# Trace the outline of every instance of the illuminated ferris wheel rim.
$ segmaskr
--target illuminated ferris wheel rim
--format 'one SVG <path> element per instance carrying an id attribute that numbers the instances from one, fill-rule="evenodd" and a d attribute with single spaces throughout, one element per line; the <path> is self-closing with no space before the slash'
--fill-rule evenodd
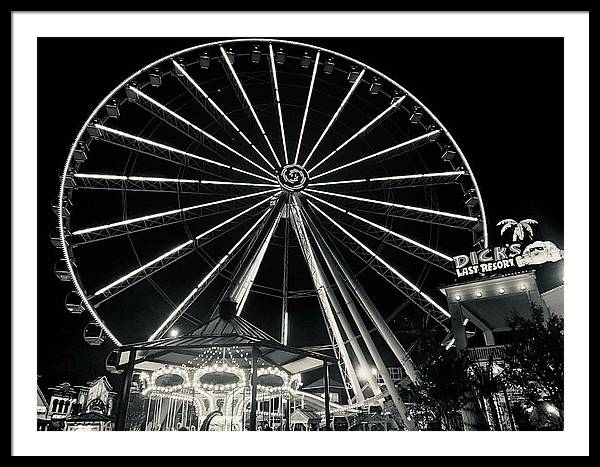
<path id="1" fill-rule="evenodd" d="M 63 200 L 65 192 L 65 181 L 73 159 L 73 154 L 86 129 L 98 113 L 110 100 L 113 96 L 124 88 L 137 76 L 164 62 L 190 52 L 216 46 L 222 47 L 227 45 L 239 43 L 264 43 L 297 46 L 338 57 L 352 64 L 357 65 L 383 79 L 404 93 L 428 115 L 448 139 L 457 152 L 479 200 L 480 218 L 483 231 L 482 240 L 486 246 L 488 242 L 488 237 L 485 210 L 477 182 L 464 155 L 452 136 L 437 117 L 415 96 L 394 80 L 364 63 L 345 55 L 325 48 L 299 42 L 275 39 L 257 38 L 241 38 L 207 43 L 180 50 L 159 59 L 142 68 L 129 76 L 111 91 L 96 107 L 82 126 L 72 145 L 64 167 L 59 193 L 59 200 Z M 118 346 L 123 345 L 104 323 L 92 305 L 88 301 L 70 261 L 63 220 L 63 202 L 60 201 L 58 207 L 59 232 L 63 255 L 69 272 L 73 279 L 73 283 L 87 310 L 101 327 L 109 338 Z M 297 170 L 301 170 L 307 179 L 300 188 L 286 185 L 277 180 L 281 188 L 288 192 L 302 191 L 310 198 L 316 199 L 309 191 L 316 193 L 324 194 L 325 192 L 307 188 L 309 174 L 315 167 L 307 171 L 304 166 L 308 159 L 302 164 L 292 164 Z M 314 180 L 325 173 L 315 174 Z"/>

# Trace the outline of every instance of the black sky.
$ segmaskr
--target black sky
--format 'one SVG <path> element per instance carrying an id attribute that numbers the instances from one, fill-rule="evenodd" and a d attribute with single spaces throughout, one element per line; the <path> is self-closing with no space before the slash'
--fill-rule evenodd
<path id="1" fill-rule="evenodd" d="M 444 123 L 464 152 L 479 183 L 487 212 L 492 243 L 499 240 L 495 222 L 508 217 L 518 219 L 532 217 L 540 222 L 535 234 L 537 238 L 550 240 L 563 248 L 563 43 L 561 38 L 412 39 L 294 38 L 298 40 L 337 51 L 362 61 L 396 80 L 421 100 Z M 82 330 L 88 320 L 86 316 L 70 315 L 64 308 L 64 297 L 69 287 L 56 279 L 52 271 L 58 252 L 49 244 L 49 233 L 56 220 L 50 208 L 59 188 L 59 175 L 75 135 L 92 110 L 102 98 L 127 76 L 148 63 L 178 50 L 208 41 L 201 39 L 57 39 L 40 38 L 38 42 L 38 229 L 38 372 L 42 389 L 66 381 L 76 384 L 86 383 L 104 372 L 104 360 L 111 347 L 107 342 L 99 347 L 90 347 L 82 340 Z M 544 289 L 557 285 L 556 271 L 552 270 L 541 282 Z"/>

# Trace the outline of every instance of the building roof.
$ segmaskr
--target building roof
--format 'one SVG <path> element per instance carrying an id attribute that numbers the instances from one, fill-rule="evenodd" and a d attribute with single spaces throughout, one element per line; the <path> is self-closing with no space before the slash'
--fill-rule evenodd
<path id="1" fill-rule="evenodd" d="M 96 384 L 100 382 L 102 382 L 105 386 L 109 392 L 113 390 L 112 386 L 106 377 L 106 376 L 103 375 L 99 377 L 88 383 L 88 388 L 92 387 Z"/>
<path id="2" fill-rule="evenodd" d="M 322 417 L 314 411 L 300 408 L 300 409 L 295 410 L 292 414 L 290 418 L 290 423 L 301 423 L 310 421 L 317 422 L 321 421 Z"/>
<path id="3" fill-rule="evenodd" d="M 546 305 L 550 310 L 553 313 L 560 316 L 564 316 L 564 285 L 559 285 L 559 286 L 542 293 L 541 295 Z"/>

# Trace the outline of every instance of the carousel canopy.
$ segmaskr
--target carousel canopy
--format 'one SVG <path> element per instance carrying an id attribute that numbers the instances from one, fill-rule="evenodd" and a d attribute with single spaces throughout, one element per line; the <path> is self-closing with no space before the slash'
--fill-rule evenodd
<path id="1" fill-rule="evenodd" d="M 259 352 L 259 359 L 270 365 L 278 366 L 293 374 L 300 373 L 319 367 L 325 362 L 334 363 L 333 357 L 305 349 L 285 346 L 269 335 L 244 319 L 236 315 L 230 316 L 219 315 L 186 334 L 172 338 L 144 342 L 121 347 L 120 366 L 125 365 L 129 360 L 130 351 L 136 351 L 136 367 L 152 370 L 164 365 L 183 365 L 200 350 L 208 348 L 253 348 Z"/>

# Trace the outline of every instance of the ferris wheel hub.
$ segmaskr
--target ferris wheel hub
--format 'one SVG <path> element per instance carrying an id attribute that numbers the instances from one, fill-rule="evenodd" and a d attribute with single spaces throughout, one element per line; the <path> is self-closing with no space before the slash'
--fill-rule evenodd
<path id="1" fill-rule="evenodd" d="M 297 164 L 290 164 L 281 168 L 281 169 L 278 175 L 278 182 L 283 189 L 290 192 L 299 192 L 306 188 L 310 179 L 307 171 L 301 166 Z"/>

